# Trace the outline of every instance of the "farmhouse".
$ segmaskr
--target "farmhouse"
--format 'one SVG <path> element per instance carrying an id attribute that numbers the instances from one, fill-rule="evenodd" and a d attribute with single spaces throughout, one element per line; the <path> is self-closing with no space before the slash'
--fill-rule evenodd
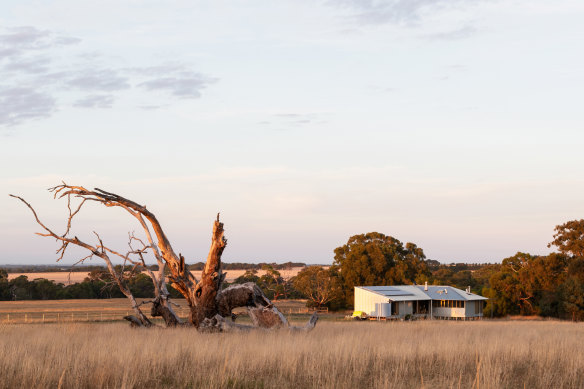
<path id="1" fill-rule="evenodd" d="M 465 291 L 449 286 L 429 286 L 426 282 L 425 286 L 411 285 L 383 286 L 355 286 L 355 311 L 361 311 L 369 316 L 380 319 L 403 318 L 407 315 L 416 318 L 461 319 L 465 320 L 482 318 L 484 302 L 487 298 L 471 293 L 469 288 Z"/>

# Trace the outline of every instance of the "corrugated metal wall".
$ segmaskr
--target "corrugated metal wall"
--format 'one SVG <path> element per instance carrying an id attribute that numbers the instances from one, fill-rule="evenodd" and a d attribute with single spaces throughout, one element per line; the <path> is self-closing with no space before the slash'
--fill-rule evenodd
<path id="1" fill-rule="evenodd" d="M 379 295 L 357 287 L 355 287 L 355 306 L 354 310 L 363 312 L 370 316 L 377 316 L 376 304 L 383 303 L 387 303 L 390 301 L 387 297 Z"/>

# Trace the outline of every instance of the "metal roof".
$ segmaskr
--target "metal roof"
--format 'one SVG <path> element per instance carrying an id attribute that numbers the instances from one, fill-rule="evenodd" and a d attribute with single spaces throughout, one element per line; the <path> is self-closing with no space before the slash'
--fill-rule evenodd
<path id="1" fill-rule="evenodd" d="M 359 286 L 356 288 L 361 288 L 386 297 L 393 301 L 437 300 L 460 300 L 464 301 L 487 300 L 487 298 L 449 286 L 442 286 L 428 285 L 428 290 L 425 292 L 425 286 L 421 285 L 394 285 L 390 286 Z"/>
<path id="2" fill-rule="evenodd" d="M 487 298 L 471 293 L 449 286 L 440 286 L 428 285 L 428 289 L 426 292 L 423 285 L 415 286 L 426 294 L 433 300 L 464 300 L 468 301 L 475 300 L 487 300 Z"/>
<path id="3" fill-rule="evenodd" d="M 405 301 L 426 300 L 430 300 L 430 297 L 425 294 L 424 292 L 419 290 L 416 286 L 410 285 L 400 285 L 398 286 L 364 286 L 358 287 L 375 293 L 386 297 L 392 301 Z"/>

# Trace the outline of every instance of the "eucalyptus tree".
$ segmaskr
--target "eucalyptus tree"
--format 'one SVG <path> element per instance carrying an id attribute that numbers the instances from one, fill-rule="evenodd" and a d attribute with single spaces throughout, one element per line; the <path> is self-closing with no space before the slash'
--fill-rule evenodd
<path id="1" fill-rule="evenodd" d="M 429 279 L 430 273 L 426 264 L 423 250 L 413 243 L 408 243 L 404 246 L 402 242 L 395 238 L 378 232 L 373 232 L 365 234 L 355 235 L 349 238 L 348 243 L 334 250 L 334 262 L 339 268 L 347 305 L 353 305 L 353 286 L 392 285 L 417 282 L 421 283 Z"/>

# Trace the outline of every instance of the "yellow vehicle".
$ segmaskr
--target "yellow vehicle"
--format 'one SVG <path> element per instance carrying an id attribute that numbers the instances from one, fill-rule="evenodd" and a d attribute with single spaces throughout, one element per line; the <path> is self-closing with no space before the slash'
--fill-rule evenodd
<path id="1" fill-rule="evenodd" d="M 361 311 L 354 311 L 352 315 L 352 318 L 356 320 L 366 320 L 368 316 L 367 314 Z"/>

